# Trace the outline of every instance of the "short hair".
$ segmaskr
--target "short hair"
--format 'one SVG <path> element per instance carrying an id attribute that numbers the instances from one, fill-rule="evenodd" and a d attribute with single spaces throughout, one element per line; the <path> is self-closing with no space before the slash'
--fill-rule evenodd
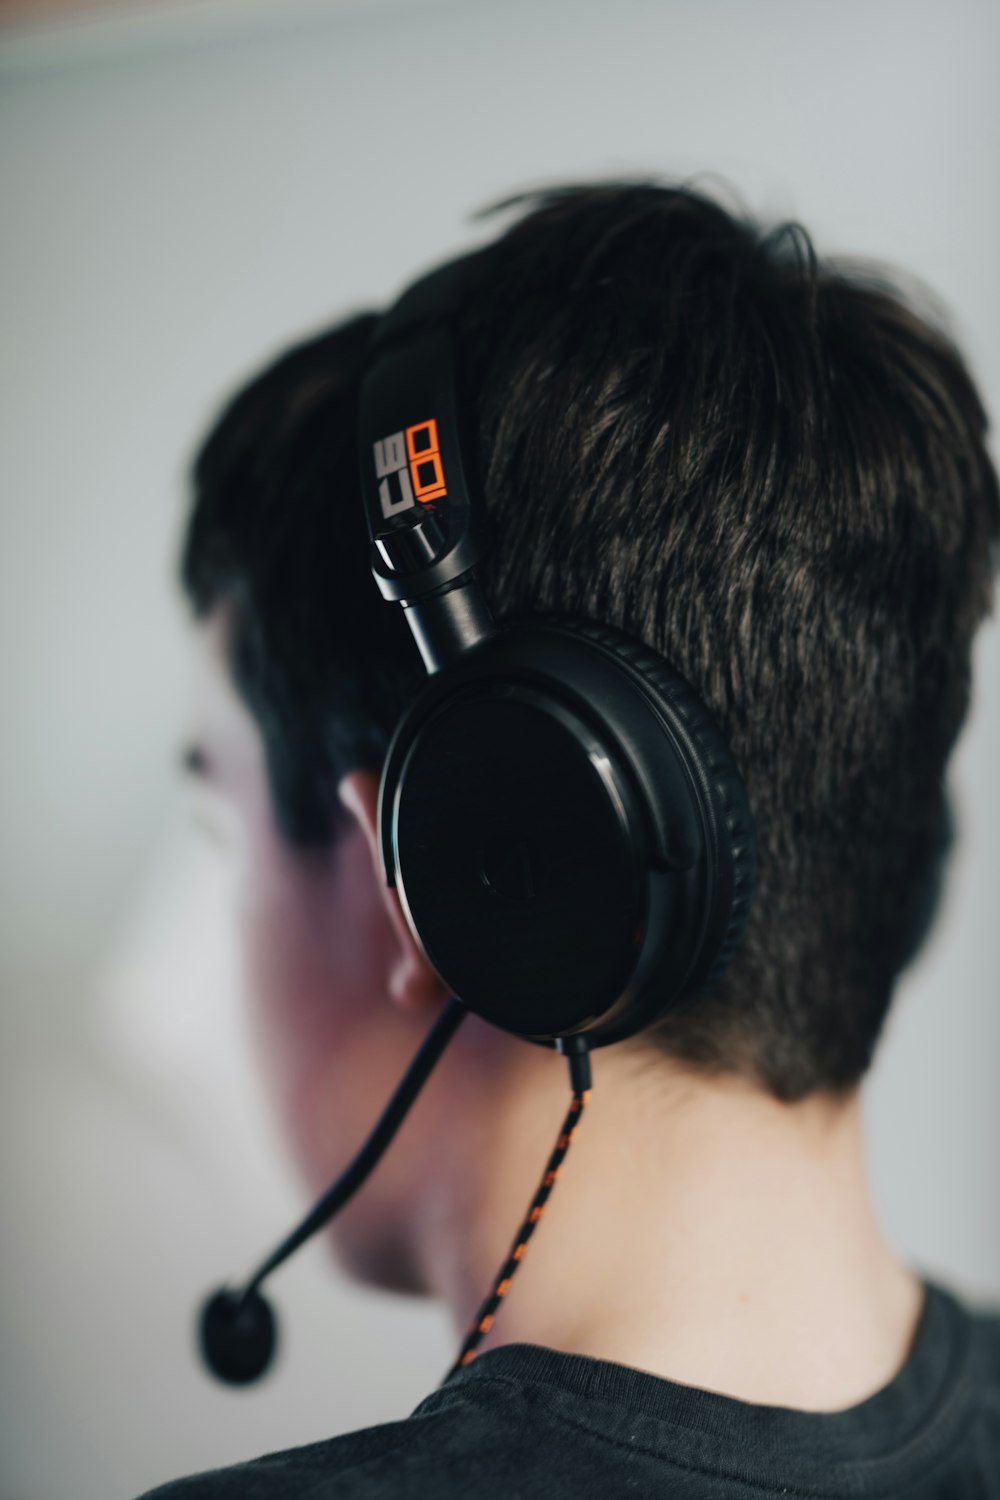
<path id="1" fill-rule="evenodd" d="M 698 1003 L 658 1023 L 650 1040 L 699 1069 L 740 1073 L 784 1100 L 853 1087 L 869 1063 L 898 974 L 918 942 L 946 839 L 941 790 L 947 758 L 968 707 L 971 636 L 990 607 L 1000 521 L 997 481 L 985 447 L 986 415 L 962 358 L 938 321 L 880 271 L 820 261 L 799 225 L 766 228 L 696 191 L 643 182 L 562 188 L 515 201 L 520 216 L 475 259 L 456 329 L 462 386 L 470 401 L 492 548 L 478 571 L 495 615 L 566 610 L 623 628 L 666 656 L 702 695 L 725 732 L 746 782 L 759 838 L 760 884 L 748 932 L 733 965 Z M 291 841 L 309 845 L 337 836 L 337 782 L 350 768 L 380 768 L 392 728 L 424 677 L 401 611 L 383 602 L 370 575 L 355 440 L 358 386 L 375 317 L 361 314 L 283 355 L 234 398 L 210 433 L 194 465 L 195 501 L 183 552 L 183 579 L 197 612 L 228 605 L 235 678 L 261 727 L 277 816 Z"/>

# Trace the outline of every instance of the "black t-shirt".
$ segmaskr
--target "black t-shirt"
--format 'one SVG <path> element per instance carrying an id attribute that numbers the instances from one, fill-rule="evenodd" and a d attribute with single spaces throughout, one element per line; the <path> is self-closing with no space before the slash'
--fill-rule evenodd
<path id="1" fill-rule="evenodd" d="M 911 1355 L 897 1377 L 873 1397 L 843 1412 L 821 1414 L 750 1404 L 610 1363 L 530 1345 L 509 1345 L 485 1352 L 423 1401 L 409 1418 L 168 1485 L 153 1492 L 157 1500 L 356 1500 L 385 1496 L 411 1500 L 601 1500 L 621 1496 L 667 1500 L 733 1500 L 737 1497 L 878 1497 L 882 1500 L 985 1500 L 1000 1496 L 1000 1317 L 972 1316 L 944 1291 L 930 1285 Z"/>

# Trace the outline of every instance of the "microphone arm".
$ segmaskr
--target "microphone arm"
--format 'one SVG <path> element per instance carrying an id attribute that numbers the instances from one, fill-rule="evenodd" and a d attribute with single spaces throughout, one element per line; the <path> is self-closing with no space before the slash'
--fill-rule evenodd
<path id="1" fill-rule="evenodd" d="M 259 1292 L 260 1285 L 303 1244 L 331 1220 L 363 1184 L 384 1153 L 467 1012 L 462 1003 L 453 997 L 435 1022 L 371 1132 L 352 1161 L 295 1228 L 254 1271 L 242 1288 L 222 1287 L 204 1302 L 200 1315 L 199 1342 L 203 1360 L 214 1375 L 226 1383 L 245 1384 L 259 1379 L 271 1363 L 278 1339 L 273 1310 Z"/>

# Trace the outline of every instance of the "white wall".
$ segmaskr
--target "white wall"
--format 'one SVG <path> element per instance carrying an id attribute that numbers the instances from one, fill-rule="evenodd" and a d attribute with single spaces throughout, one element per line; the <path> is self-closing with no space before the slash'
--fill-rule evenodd
<path id="1" fill-rule="evenodd" d="M 169 573 L 181 513 L 183 464 L 214 402 L 269 352 L 357 304 L 382 301 L 417 267 L 470 241 L 467 213 L 516 187 L 615 172 L 724 175 L 763 214 L 801 216 L 825 251 L 861 251 L 904 263 L 943 295 L 993 409 L 1000 410 L 1000 113 L 995 85 L 1000 13 L 993 5 L 885 0 L 804 6 L 791 0 L 445 3 L 315 4 L 260 0 L 7 37 L 0 62 L 3 437 L 0 512 L 0 765 L 0 1112 L 2 1119 L 0 1493 L 12 1500 L 122 1498 L 168 1475 L 403 1413 L 438 1379 L 450 1350 L 435 1311 L 362 1295 L 333 1282 L 316 1251 L 282 1275 L 290 1354 L 272 1384 L 236 1397 L 206 1383 L 189 1356 L 190 1303 L 207 1281 L 247 1266 L 299 1205 L 245 1055 L 232 956 L 225 944 L 226 876 L 194 842 L 175 803 L 173 753 L 182 740 L 188 643 Z M 919 1265 L 969 1291 L 1000 1296 L 998 922 L 1000 876 L 1000 631 L 981 639 L 975 712 L 954 766 L 963 834 L 943 922 L 904 988 L 868 1097 L 875 1186 L 893 1237 Z"/>

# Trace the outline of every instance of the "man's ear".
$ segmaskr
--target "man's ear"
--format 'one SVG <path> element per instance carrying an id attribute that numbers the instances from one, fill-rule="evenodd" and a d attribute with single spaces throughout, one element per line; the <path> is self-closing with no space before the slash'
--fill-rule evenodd
<path id="1" fill-rule="evenodd" d="M 380 866 L 377 813 L 379 778 L 373 771 L 358 770 L 346 774 L 338 785 L 339 800 L 354 818 L 365 837 L 372 863 L 374 878 L 381 892 L 393 929 L 395 949 L 389 972 L 389 994 L 394 1003 L 407 1010 L 415 1010 L 438 1006 L 450 997 L 450 992 L 430 965 L 409 929 L 396 890 L 384 885 Z"/>

